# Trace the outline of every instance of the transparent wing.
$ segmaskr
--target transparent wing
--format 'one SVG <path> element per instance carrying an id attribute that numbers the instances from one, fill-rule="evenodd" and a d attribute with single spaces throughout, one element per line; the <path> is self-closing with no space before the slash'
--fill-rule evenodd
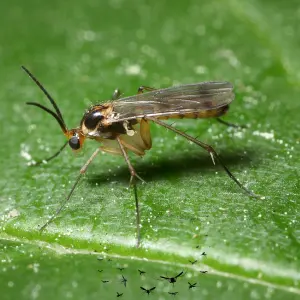
<path id="1" fill-rule="evenodd" d="M 225 106 L 232 102 L 234 98 L 233 87 L 231 83 L 227 82 L 202 82 L 200 83 L 190 84 L 157 90 L 120 99 L 112 102 L 113 108 L 113 113 L 108 116 L 108 122 L 116 122 L 149 116 L 156 117 L 171 116 L 177 114 L 186 114 L 195 112 L 211 110 Z"/>

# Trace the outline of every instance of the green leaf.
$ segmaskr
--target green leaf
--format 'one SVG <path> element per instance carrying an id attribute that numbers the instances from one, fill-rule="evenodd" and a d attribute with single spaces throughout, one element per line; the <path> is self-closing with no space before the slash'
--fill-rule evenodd
<path id="1" fill-rule="evenodd" d="M 170 292 L 179 292 L 174 299 L 298 299 L 300 294 L 299 231 L 299 110 L 300 75 L 299 48 L 299 5 L 297 1 L 181 1 L 109 1 L 104 3 L 92 0 L 84 4 L 53 1 L 41 3 L 33 1 L 1 3 L 0 15 L 1 101 L 0 121 L 2 141 L 0 167 L 1 250 L 0 287 L 1 299 L 100 299 L 115 299 L 118 292 L 123 294 L 122 299 L 140 299 L 148 296 L 141 288 L 157 287 L 149 297 L 172 299 Z M 42 234 L 38 230 L 56 210 L 72 186 L 81 168 L 99 144 L 94 141 L 86 141 L 83 153 L 75 156 L 69 148 L 50 163 L 30 168 L 27 162 L 48 157 L 60 148 L 65 140 L 56 121 L 40 109 L 24 103 L 34 101 L 51 107 L 43 94 L 21 69 L 24 64 L 42 83 L 57 102 L 69 129 L 78 126 L 85 110 L 92 104 L 108 101 L 115 88 L 120 88 L 125 95 L 135 94 L 139 86 L 167 87 L 172 85 L 214 80 L 229 81 L 234 84 L 236 97 L 224 119 L 229 122 L 248 125 L 247 129 L 228 128 L 214 120 L 175 120 L 174 126 L 214 147 L 226 165 L 244 186 L 262 196 L 258 199 L 249 197 L 229 178 L 220 165 L 214 166 L 207 152 L 155 124 L 151 125 L 153 147 L 143 159 L 131 156 L 132 163 L 146 184 L 137 184 L 141 211 L 142 248 L 135 249 L 135 204 L 133 192 L 129 187 L 130 175 L 123 157 L 99 154 L 76 190 L 69 204 Z M 184 271 L 174 286 L 159 276 L 171 277 Z M 122 273 L 128 280 L 128 287 L 122 286 Z M 197 288 L 189 289 L 188 282 L 197 284 Z M 147 271 L 144 276 L 139 276 L 138 269 Z M 125 267 L 121 274 L 119 267 Z"/>

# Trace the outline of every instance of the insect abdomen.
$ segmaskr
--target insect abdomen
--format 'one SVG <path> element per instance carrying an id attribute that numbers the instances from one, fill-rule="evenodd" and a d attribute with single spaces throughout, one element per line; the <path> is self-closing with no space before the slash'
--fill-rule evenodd
<path id="1" fill-rule="evenodd" d="M 160 119 L 164 119 L 164 120 L 172 118 L 173 119 L 178 118 L 176 119 L 191 118 L 195 119 L 198 118 L 206 118 L 217 117 L 221 116 L 225 114 L 229 108 L 229 106 L 227 105 L 220 108 L 210 110 L 206 110 L 191 112 L 186 113 L 182 111 L 179 111 L 173 114 L 166 116 L 161 116 L 156 118 Z"/>

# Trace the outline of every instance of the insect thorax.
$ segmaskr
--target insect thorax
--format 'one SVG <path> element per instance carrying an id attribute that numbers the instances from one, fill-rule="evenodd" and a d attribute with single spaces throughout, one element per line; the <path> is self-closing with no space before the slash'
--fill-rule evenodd
<path id="1" fill-rule="evenodd" d="M 108 121 L 108 116 L 112 115 L 112 107 L 110 104 L 104 105 L 98 105 L 94 106 L 89 110 L 85 114 L 82 119 L 80 124 L 82 133 L 89 138 L 95 139 L 99 138 L 110 139 L 114 139 L 121 134 L 134 135 L 134 132 L 132 126 L 138 122 L 136 120 L 116 122 L 112 123 Z"/>

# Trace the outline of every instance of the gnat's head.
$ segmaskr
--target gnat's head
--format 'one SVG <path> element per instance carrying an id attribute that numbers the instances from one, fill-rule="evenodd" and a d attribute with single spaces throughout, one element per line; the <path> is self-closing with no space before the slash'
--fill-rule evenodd
<path id="1" fill-rule="evenodd" d="M 23 66 L 22 67 L 22 68 L 44 93 L 52 105 L 55 111 L 53 111 L 42 105 L 38 103 L 34 102 L 26 102 L 26 104 L 36 106 L 42 109 L 51 115 L 56 119 L 62 130 L 65 136 L 67 137 L 69 145 L 73 151 L 77 151 L 81 149 L 83 145 L 85 138 L 85 137 L 79 128 L 68 130 L 65 123 L 61 113 L 57 105 L 54 100 L 42 85 L 33 75 L 30 71 Z"/>

